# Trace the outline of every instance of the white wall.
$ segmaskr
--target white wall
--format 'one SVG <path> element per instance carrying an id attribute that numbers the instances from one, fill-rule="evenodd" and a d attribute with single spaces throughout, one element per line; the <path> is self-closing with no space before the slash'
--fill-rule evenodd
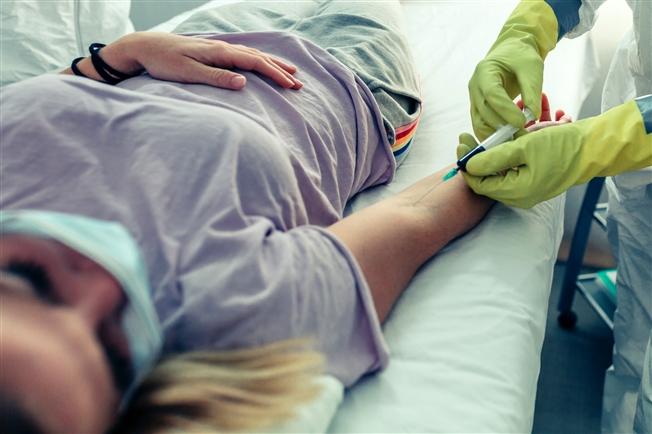
<path id="1" fill-rule="evenodd" d="M 131 18 L 137 31 L 148 29 L 180 13 L 204 4 L 208 0 L 131 0 Z"/>
<path id="2" fill-rule="evenodd" d="M 631 26 L 632 14 L 625 0 L 611 0 L 606 2 L 600 10 L 598 19 L 591 33 L 597 51 L 599 68 L 599 78 L 597 83 L 591 91 L 579 114 L 580 118 L 592 116 L 600 113 L 602 88 L 615 50 L 622 36 Z M 559 259 L 564 259 L 570 242 L 585 189 L 585 185 L 572 188 L 568 191 L 566 201 L 566 211 L 564 225 L 565 230 L 564 239 Z M 589 241 L 585 262 L 598 266 L 608 267 L 612 265 L 612 261 L 609 244 L 603 231 L 594 224 Z M 606 202 L 606 191 L 603 191 L 603 197 Z"/>

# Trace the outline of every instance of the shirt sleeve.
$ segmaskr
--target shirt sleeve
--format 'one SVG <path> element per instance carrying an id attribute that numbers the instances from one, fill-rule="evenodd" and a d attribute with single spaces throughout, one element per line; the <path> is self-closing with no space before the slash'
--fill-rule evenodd
<path id="1" fill-rule="evenodd" d="M 302 226 L 286 231 L 278 231 L 262 217 L 255 223 L 239 233 L 214 234 L 208 237 L 209 242 L 192 254 L 192 265 L 180 274 L 179 285 L 181 303 L 176 313 L 164 324 L 168 348 L 174 351 L 186 351 L 196 349 L 251 347 L 278 340 L 297 337 L 306 337 L 312 340 L 315 348 L 325 354 L 327 371 L 349 386 L 365 374 L 386 367 L 388 352 L 367 283 L 352 255 L 334 235 L 320 227 Z"/>
<path id="2" fill-rule="evenodd" d="M 570 38 L 574 38 L 583 34 L 592 28 L 596 21 L 598 9 L 606 0 L 546 0 L 553 10 L 557 18 L 558 24 L 558 40 L 565 36 Z"/>

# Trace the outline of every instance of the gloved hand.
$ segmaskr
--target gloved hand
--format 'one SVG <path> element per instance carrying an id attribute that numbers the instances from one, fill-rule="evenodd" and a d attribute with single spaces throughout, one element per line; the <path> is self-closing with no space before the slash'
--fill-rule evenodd
<path id="1" fill-rule="evenodd" d="M 513 100 L 519 93 L 525 104 L 538 118 L 541 112 L 540 104 L 543 76 L 543 63 L 547 53 L 555 47 L 558 33 L 557 19 L 551 7 L 543 0 L 529 0 L 520 2 L 503 27 L 497 39 L 486 56 L 477 66 L 469 84 L 473 127 L 477 137 L 482 141 L 502 125 L 510 124 L 521 129 L 525 122 L 525 118 L 521 111 L 514 105 Z"/>
<path id="2" fill-rule="evenodd" d="M 503 144 L 474 156 L 467 162 L 467 172 L 462 172 L 468 184 L 476 193 L 490 197 L 511 206 L 529 208 L 542 201 L 555 197 L 574 185 L 584 183 L 594 177 L 615 175 L 626 171 L 638 169 L 652 165 L 652 134 L 646 133 L 642 115 L 635 101 L 630 101 L 598 116 L 525 134 L 513 141 Z M 457 153 L 459 158 L 478 144 L 473 137 L 466 133 L 461 135 Z"/>

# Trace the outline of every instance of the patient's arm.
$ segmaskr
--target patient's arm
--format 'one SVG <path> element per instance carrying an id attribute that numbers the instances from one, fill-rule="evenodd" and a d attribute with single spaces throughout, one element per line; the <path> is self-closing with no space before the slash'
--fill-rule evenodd
<path id="1" fill-rule="evenodd" d="M 493 204 L 492 200 L 472 192 L 460 175 L 445 182 L 441 179 L 451 166 L 423 179 L 397 195 L 351 215 L 328 228 L 351 250 L 369 284 L 379 319 L 384 321 L 396 300 L 420 266 L 452 240 L 475 226 L 485 215 Z"/>
<path id="2" fill-rule="evenodd" d="M 452 240 L 468 231 L 481 221 L 494 202 L 486 197 L 477 195 L 467 186 L 462 176 L 458 175 L 445 182 L 441 179 L 452 167 L 452 165 L 419 181 L 396 196 L 382 201 L 347 217 L 328 228 L 352 251 L 368 282 L 380 322 L 384 321 L 396 301 L 420 266 Z M 556 121 L 550 120 L 549 111 L 539 122 L 527 127 L 530 131 L 570 122 L 570 117 L 564 115 L 562 111 L 557 112 Z"/>
<path id="3" fill-rule="evenodd" d="M 280 86 L 285 88 L 300 89 L 303 84 L 293 76 L 297 68 L 282 60 L 250 47 L 232 44 L 222 41 L 157 32 L 136 32 L 125 36 L 103 48 L 101 52 L 102 59 L 113 68 L 128 75 L 136 75 L 145 70 L 153 77 L 164 80 L 188 83 L 199 83 L 236 90 L 242 88 L 246 82 L 245 76 L 229 70 L 235 68 L 256 72 L 272 79 Z M 104 81 L 93 66 L 89 56 L 78 63 L 78 67 L 83 74 L 92 79 Z M 62 74 L 73 74 L 72 70 L 68 67 Z"/>

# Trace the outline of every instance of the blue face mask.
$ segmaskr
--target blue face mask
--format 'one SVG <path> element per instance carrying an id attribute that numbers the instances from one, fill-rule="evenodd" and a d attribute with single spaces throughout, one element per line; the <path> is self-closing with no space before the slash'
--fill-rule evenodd
<path id="1" fill-rule="evenodd" d="M 159 322 L 151 299 L 150 288 L 145 264 L 137 245 L 124 226 L 118 223 L 99 220 L 76 215 L 44 211 L 20 210 L 22 211 L 0 211 L 0 233 L 18 233 L 53 239 L 75 250 L 96 262 L 112 274 L 121 285 L 127 299 L 122 318 L 122 328 L 128 340 L 133 372 L 133 379 L 122 400 L 123 407 L 137 386 L 151 369 L 158 357 L 162 346 L 162 337 Z"/>

